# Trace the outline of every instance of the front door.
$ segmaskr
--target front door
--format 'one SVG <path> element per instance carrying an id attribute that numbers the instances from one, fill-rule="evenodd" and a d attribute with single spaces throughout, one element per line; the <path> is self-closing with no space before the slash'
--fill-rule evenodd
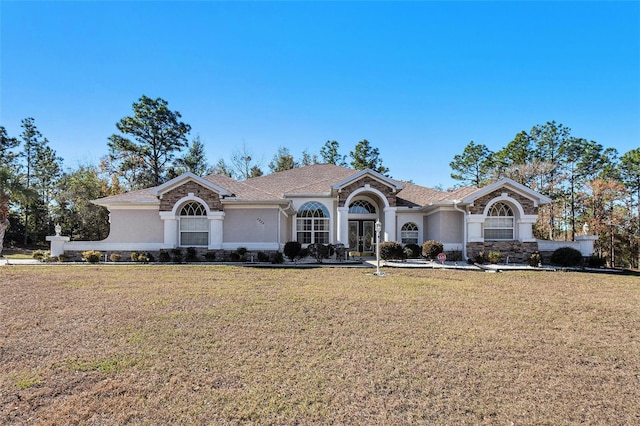
<path id="1" fill-rule="evenodd" d="M 369 220 L 349 220 L 349 246 L 353 251 L 364 252 L 372 252 L 374 245 L 374 225 L 375 221 Z"/>

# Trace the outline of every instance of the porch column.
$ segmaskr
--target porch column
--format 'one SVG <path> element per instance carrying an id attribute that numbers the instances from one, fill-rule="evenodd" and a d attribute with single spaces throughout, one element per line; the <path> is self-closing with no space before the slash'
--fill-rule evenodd
<path id="1" fill-rule="evenodd" d="M 341 243 L 345 245 L 345 247 L 349 248 L 348 227 L 348 207 L 337 207 L 337 243 Z"/>
<path id="2" fill-rule="evenodd" d="M 223 235 L 223 222 L 225 214 L 224 212 L 216 211 L 217 212 L 212 212 L 207 216 L 209 220 L 210 229 L 209 230 L 209 249 L 221 249 L 224 240 Z"/>
<path id="3" fill-rule="evenodd" d="M 396 241 L 396 213 L 397 207 L 385 207 L 384 210 L 384 236 L 383 241 Z"/>
<path id="4" fill-rule="evenodd" d="M 161 211 L 160 216 L 161 220 L 163 220 L 164 228 L 164 247 L 169 248 L 174 248 L 178 246 L 178 221 L 173 212 L 169 211 Z"/>

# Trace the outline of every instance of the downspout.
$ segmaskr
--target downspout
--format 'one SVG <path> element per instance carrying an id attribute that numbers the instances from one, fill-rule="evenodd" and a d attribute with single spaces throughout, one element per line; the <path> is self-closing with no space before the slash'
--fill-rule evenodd
<path id="1" fill-rule="evenodd" d="M 460 212 L 463 213 L 463 250 L 462 252 L 464 261 L 468 261 L 467 254 L 467 211 L 458 207 L 459 200 L 454 200 L 454 202 L 453 206 L 455 210 Z"/>

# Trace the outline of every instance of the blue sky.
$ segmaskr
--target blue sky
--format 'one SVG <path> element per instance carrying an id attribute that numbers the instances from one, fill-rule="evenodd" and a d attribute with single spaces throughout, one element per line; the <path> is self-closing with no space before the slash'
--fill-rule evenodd
<path id="1" fill-rule="evenodd" d="M 572 136 L 589 138 L 623 153 L 640 145 L 640 2 L 146 2 L 35 2 L 3 0 L 0 4 L 0 122 L 12 136 L 19 136 L 21 119 L 33 116 L 39 129 L 69 167 L 96 162 L 108 152 L 107 138 L 116 131 L 115 123 L 132 112 L 131 105 L 142 95 L 165 98 L 204 142 L 210 163 L 229 156 L 244 143 L 262 163 L 264 171 L 279 146 L 287 146 L 297 158 L 305 148 L 316 153 L 327 140 L 338 140 L 344 155 L 365 137 L 378 149 L 392 176 L 428 186 L 451 186 L 449 162 L 472 140 L 498 151 L 520 131 L 553 120 L 572 128 Z"/>

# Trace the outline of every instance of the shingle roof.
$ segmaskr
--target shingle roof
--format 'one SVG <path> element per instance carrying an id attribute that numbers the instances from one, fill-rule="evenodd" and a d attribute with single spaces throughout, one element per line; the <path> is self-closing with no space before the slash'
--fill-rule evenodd
<path id="1" fill-rule="evenodd" d="M 249 179 L 245 181 L 238 181 L 225 175 L 207 175 L 204 179 L 232 193 L 236 200 L 248 202 L 273 201 L 284 200 L 284 195 L 303 194 L 321 194 L 330 192 L 333 185 L 359 172 L 355 170 L 331 164 L 315 164 L 309 166 L 297 168 Z M 402 182 L 405 187 L 398 192 L 398 206 L 415 207 L 420 207 L 439 202 L 458 200 L 475 192 L 478 188 L 465 187 L 449 192 L 445 192 L 410 183 Z M 151 193 L 152 187 L 104 198 L 94 201 L 100 205 L 107 205 L 123 203 L 158 203 L 158 198 Z"/>

